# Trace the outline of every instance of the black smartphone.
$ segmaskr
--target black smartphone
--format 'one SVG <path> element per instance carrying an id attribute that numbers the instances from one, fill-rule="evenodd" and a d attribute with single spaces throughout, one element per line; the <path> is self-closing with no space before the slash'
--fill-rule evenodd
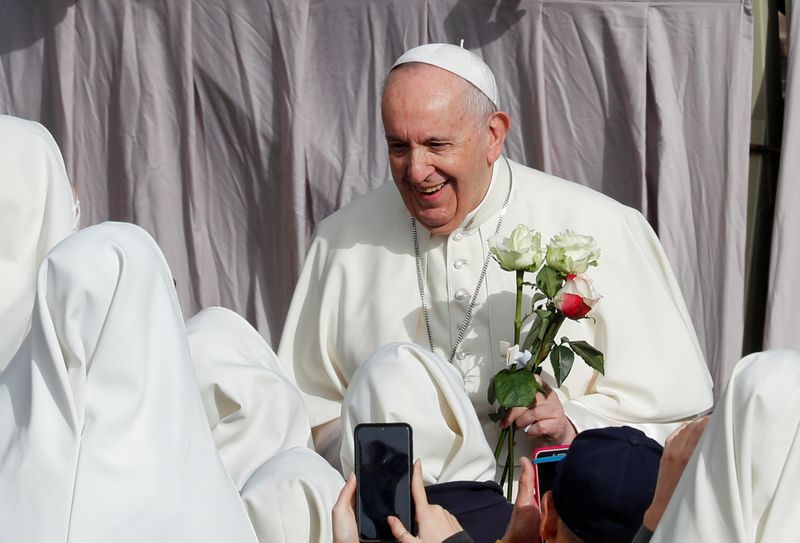
<path id="1" fill-rule="evenodd" d="M 387 520 L 388 515 L 393 515 L 401 520 L 410 533 L 416 534 L 413 502 L 411 494 L 411 479 L 413 454 L 411 426 L 405 423 L 360 424 L 354 429 L 355 455 L 355 471 L 357 479 L 356 502 L 356 516 L 359 533 L 359 540 L 363 542 L 388 542 L 395 541 Z"/>
<path id="2" fill-rule="evenodd" d="M 542 447 L 535 450 L 532 455 L 532 461 L 534 469 L 535 479 L 535 498 L 538 504 L 546 491 L 551 490 L 555 477 L 557 463 L 565 458 L 570 445 L 559 445 L 553 446 Z"/>

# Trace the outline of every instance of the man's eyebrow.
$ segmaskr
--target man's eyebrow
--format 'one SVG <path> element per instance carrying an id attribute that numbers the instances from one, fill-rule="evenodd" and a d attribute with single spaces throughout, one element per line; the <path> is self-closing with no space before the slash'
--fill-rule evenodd
<path id="1" fill-rule="evenodd" d="M 433 143 L 446 143 L 452 140 L 448 138 L 443 136 L 429 136 L 422 142 L 425 146 Z M 397 143 L 408 144 L 407 140 L 401 137 L 392 135 L 386 135 L 385 138 L 388 143 Z"/>

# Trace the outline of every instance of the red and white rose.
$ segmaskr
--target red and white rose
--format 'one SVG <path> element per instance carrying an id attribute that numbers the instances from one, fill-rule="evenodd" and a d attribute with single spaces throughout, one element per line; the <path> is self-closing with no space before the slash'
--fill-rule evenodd
<path id="1" fill-rule="evenodd" d="M 576 320 L 586 317 L 587 315 L 598 302 L 602 298 L 593 289 L 591 281 L 587 277 L 576 274 L 569 274 L 566 278 L 564 285 L 556 294 L 553 300 L 554 305 L 568 318 Z"/>

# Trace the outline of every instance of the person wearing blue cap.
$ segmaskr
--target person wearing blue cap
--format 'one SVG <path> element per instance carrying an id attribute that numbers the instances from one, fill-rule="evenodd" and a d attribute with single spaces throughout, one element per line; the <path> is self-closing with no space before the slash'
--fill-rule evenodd
<path id="1" fill-rule="evenodd" d="M 563 461 L 559 462 L 552 490 L 545 493 L 542 499 L 542 521 L 540 532 L 543 540 L 561 543 L 620 543 L 632 541 L 641 525 L 644 514 L 652 502 L 658 476 L 662 447 L 638 430 L 625 426 L 587 430 L 576 437 Z"/>
<path id="2" fill-rule="evenodd" d="M 498 543 L 630 543 L 640 529 L 645 512 L 651 505 L 656 489 L 662 452 L 661 446 L 638 430 L 628 427 L 609 427 L 581 432 L 573 442 L 564 460 L 559 462 L 552 490 L 546 492 L 541 500 L 541 516 L 533 501 L 533 469 L 530 461 L 523 461 L 519 495 L 512 516 L 505 533 Z M 444 509 L 430 506 L 421 483 L 421 469 L 418 464 L 415 468 L 414 494 L 417 505 L 418 536 L 412 535 L 395 519 L 390 522 L 394 534 L 401 543 L 473 543 L 473 539 L 450 513 Z M 350 543 L 355 540 L 355 522 L 351 505 L 354 482 L 350 481 L 350 492 L 344 490 L 334 511 L 334 543 Z"/>

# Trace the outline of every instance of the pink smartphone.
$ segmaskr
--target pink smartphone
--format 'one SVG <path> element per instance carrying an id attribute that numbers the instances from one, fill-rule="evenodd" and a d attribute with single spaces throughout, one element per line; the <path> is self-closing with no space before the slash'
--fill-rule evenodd
<path id="1" fill-rule="evenodd" d="M 552 488 L 558 463 L 566 457 L 570 445 L 557 445 L 537 448 L 532 454 L 531 459 L 534 469 L 535 498 L 538 506 L 542 495 Z"/>

